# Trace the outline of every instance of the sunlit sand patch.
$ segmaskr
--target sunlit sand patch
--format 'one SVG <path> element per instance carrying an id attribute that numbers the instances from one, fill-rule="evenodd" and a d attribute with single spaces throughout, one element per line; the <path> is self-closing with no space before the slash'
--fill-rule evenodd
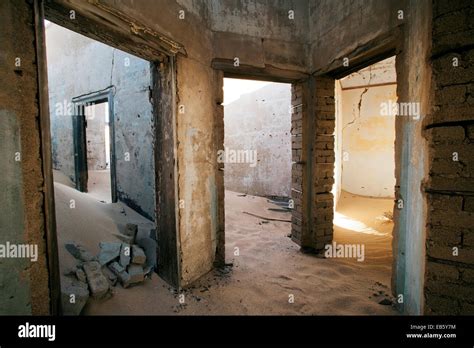
<path id="1" fill-rule="evenodd" d="M 362 222 L 351 218 L 335 211 L 334 218 L 334 225 L 338 226 L 338 227 L 353 231 L 359 233 L 369 234 L 381 236 L 386 236 L 386 233 L 382 233 L 368 226 Z"/>

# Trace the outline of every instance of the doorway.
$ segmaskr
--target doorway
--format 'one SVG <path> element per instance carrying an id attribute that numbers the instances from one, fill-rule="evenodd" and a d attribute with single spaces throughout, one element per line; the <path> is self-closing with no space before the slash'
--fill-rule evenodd
<path id="1" fill-rule="evenodd" d="M 76 188 L 82 192 L 87 192 L 97 199 L 105 203 L 117 203 L 116 174 L 115 137 L 114 116 L 114 107 L 113 90 L 109 88 L 104 91 L 94 92 L 86 96 L 78 97 L 72 99 L 76 112 L 73 118 L 73 131 L 75 158 L 75 180 Z"/>
<path id="2" fill-rule="evenodd" d="M 224 140 L 223 149 L 218 152 L 218 163 L 223 164 L 225 196 L 225 236 L 226 254 L 236 267 L 242 267 L 255 270 L 273 259 L 277 262 L 282 262 L 282 255 L 278 253 L 278 249 L 286 247 L 291 228 L 291 210 L 290 206 L 292 158 L 291 119 L 291 84 L 236 78 L 224 78 Z"/>
<path id="3" fill-rule="evenodd" d="M 37 24 L 39 33 L 44 33 L 54 22 L 59 31 L 68 31 L 70 35 L 78 35 L 78 31 L 87 35 L 83 39 L 100 39 L 93 44 L 105 46 L 111 60 L 113 69 L 108 69 L 109 74 L 119 69 L 133 71 L 128 80 L 134 83 L 146 77 L 150 80 L 147 84 L 136 89 L 124 87 L 120 90 L 131 92 L 124 105 L 150 105 L 149 112 L 144 113 L 133 108 L 118 110 L 114 108 L 116 92 L 113 76 L 99 88 L 75 93 L 65 86 L 60 73 L 51 79 L 51 70 L 46 68 L 46 55 L 61 55 L 61 49 L 54 49 L 69 41 L 65 39 L 50 41 L 45 34 L 39 44 L 42 51 L 43 89 L 49 91 L 49 98 L 42 98 L 41 112 L 48 115 L 50 127 L 43 133 L 48 137 L 41 140 L 51 144 L 52 151 L 49 155 L 54 169 L 47 177 L 48 182 L 55 183 L 47 194 L 54 210 L 49 212 L 48 219 L 51 224 L 48 244 L 64 249 L 64 237 L 70 238 L 63 233 L 61 238 L 61 226 L 69 226 L 90 234 L 91 227 L 103 229 L 106 225 L 94 223 L 94 218 L 106 209 L 107 226 L 113 227 L 115 206 L 101 199 L 95 199 L 96 203 L 90 204 L 80 199 L 91 193 L 91 173 L 87 170 L 88 164 L 95 157 L 87 155 L 87 139 L 93 136 L 88 130 L 86 118 L 103 110 L 103 130 L 95 131 L 104 139 L 97 143 L 103 143 L 104 159 L 101 170 L 110 172 L 109 191 L 105 194 L 111 203 L 120 201 L 126 208 L 117 211 L 127 219 L 146 220 L 145 232 L 159 240 L 158 274 L 171 284 L 178 285 L 175 214 L 174 157 L 175 135 L 165 137 L 164 133 L 169 131 L 168 123 L 173 125 L 175 92 L 174 56 L 156 50 L 153 38 L 148 38 L 151 50 L 145 48 L 137 49 L 133 42 L 133 36 L 124 41 L 116 40 L 114 34 L 108 34 L 107 24 L 97 18 L 90 22 L 81 22 L 80 29 L 67 19 L 67 13 L 47 6 L 46 15 L 52 22 L 43 22 L 42 14 Z M 134 181 L 145 179 L 152 188 L 147 192 L 151 195 L 145 204 L 152 209 L 140 211 L 140 205 L 134 206 L 135 199 L 123 193 L 125 189 L 135 186 Z M 72 74 L 77 85 L 84 87 L 86 81 L 95 79 L 98 75 L 91 71 L 81 76 L 74 67 L 91 70 L 92 65 L 82 64 L 66 64 L 62 66 L 54 64 L 53 69 Z M 55 205 L 70 212 L 77 208 L 85 209 L 89 212 L 75 224 L 65 216 L 54 212 Z M 155 167 L 155 163 L 161 163 L 147 175 L 125 175 L 120 185 L 116 173 L 125 173 L 130 164 L 140 171 L 143 165 Z M 55 271 L 61 269 L 61 275 L 67 265 L 61 267 L 53 266 L 51 281 L 56 293 L 61 286 L 59 276 Z M 127 141 L 140 139 L 142 147 L 127 152 Z M 116 135 L 114 125 L 118 121 L 130 131 Z M 99 243 L 91 239 L 88 250 L 93 254 Z M 52 250 L 52 263 L 59 264 L 61 257 Z M 70 143 L 69 150 L 59 155 L 58 147 Z M 145 146 L 151 148 L 144 158 L 139 156 Z M 81 156 L 75 156 L 74 149 L 78 148 L 75 143 L 80 143 Z M 61 192 L 55 192 L 54 187 L 57 183 L 62 184 Z M 139 131 L 147 128 L 147 137 L 141 137 Z M 114 225 L 122 232 L 126 223 Z M 138 130 L 127 124 L 127 119 L 131 120 Z M 155 225 L 151 226 L 149 220 L 160 221 Z M 154 203 L 160 200 L 160 210 Z M 103 27 L 100 32 L 96 32 L 97 26 Z M 158 189 L 166 185 L 167 191 Z M 78 55 L 67 57 L 76 60 Z M 107 132 L 107 109 L 109 128 Z M 106 73 L 102 65 L 101 73 Z M 81 175 L 76 175 L 76 167 Z M 54 140 L 49 134 L 55 134 Z M 118 50 L 117 45 L 125 50 Z M 48 56 L 48 63 L 53 62 Z"/>
<path id="4" fill-rule="evenodd" d="M 360 271 L 374 278 L 372 299 L 380 304 L 395 305 L 396 299 L 392 298 L 391 282 L 393 258 L 392 253 L 392 233 L 394 225 L 393 213 L 395 196 L 395 115 L 390 107 L 397 104 L 397 86 L 394 56 L 364 68 L 336 81 L 335 100 L 336 117 L 335 138 L 335 170 L 333 192 L 335 205 L 334 222 L 334 246 L 351 246 L 353 250 L 361 251 L 358 259 Z"/>
<path id="5" fill-rule="evenodd" d="M 110 168 L 111 164 L 110 127 L 108 107 L 108 102 L 103 102 L 86 106 L 85 111 L 85 116 L 87 121 L 86 126 L 87 159 L 88 173 L 88 181 L 87 186 L 89 194 L 93 195 L 102 202 L 109 203 L 112 201 L 111 178 L 111 172 Z"/>

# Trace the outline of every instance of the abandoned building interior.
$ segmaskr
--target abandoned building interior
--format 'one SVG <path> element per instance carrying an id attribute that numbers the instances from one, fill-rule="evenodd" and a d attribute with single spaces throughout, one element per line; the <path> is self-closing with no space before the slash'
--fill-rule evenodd
<path id="1" fill-rule="evenodd" d="M 474 2 L 462 0 L 281 0 L 190 1 L 186 0 L 147 1 L 7 0 L 0 2 L 0 80 L 0 151 L 2 156 L 0 232 L 0 313 L 33 315 L 250 314 L 293 315 L 474 315 Z M 25 246 L 25 255 L 12 256 L 16 246 Z"/>

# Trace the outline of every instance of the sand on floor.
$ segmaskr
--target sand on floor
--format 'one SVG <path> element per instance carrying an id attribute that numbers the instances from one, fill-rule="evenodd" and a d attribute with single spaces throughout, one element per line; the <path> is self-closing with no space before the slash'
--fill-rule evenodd
<path id="1" fill-rule="evenodd" d="M 107 203 L 112 203 L 111 184 L 111 177 L 110 170 L 108 169 L 106 170 L 88 170 L 88 193 L 97 199 Z"/>
<path id="2" fill-rule="evenodd" d="M 155 224 L 140 215 L 133 210 L 122 203 L 104 203 L 94 196 L 87 193 L 80 192 L 74 188 L 70 180 L 60 172 L 54 171 L 54 179 L 56 218 L 58 241 L 58 247 L 60 271 L 62 272 L 75 265 L 77 262 L 71 254 L 65 249 L 64 244 L 72 242 L 76 242 L 83 245 L 88 251 L 95 255 L 99 252 L 99 242 L 120 241 L 112 234 L 119 233 L 124 230 L 127 223 L 133 223 L 137 224 L 140 235 L 148 235 L 151 229 L 155 228 Z"/>
<path id="3" fill-rule="evenodd" d="M 268 221 L 241 213 L 245 211 L 270 218 L 290 219 L 290 213 L 267 210 L 276 207 L 263 198 L 226 191 L 226 260 L 233 265 L 209 272 L 187 289 L 180 291 L 175 290 L 156 275 L 152 279 L 131 288 L 124 289 L 119 285 L 113 288 L 114 297 L 102 301 L 90 300 L 83 311 L 85 315 L 164 315 L 172 314 L 187 315 L 243 314 L 286 315 L 320 315 L 324 314 L 349 315 L 396 314 L 396 310 L 391 306 L 377 303 L 389 294 L 391 255 L 391 223 L 381 222 L 373 217 L 391 209 L 390 200 L 378 200 L 372 204 L 370 198 L 356 197 L 358 205 L 341 202 L 339 211 L 349 217 L 354 210 L 361 211 L 360 215 L 352 214 L 369 227 L 381 234 L 356 232 L 350 229 L 335 227 L 335 240 L 339 243 L 363 243 L 365 247 L 365 262 L 358 262 L 354 259 L 326 259 L 301 252 L 299 247 L 289 238 L 290 222 Z M 126 222 L 137 223 L 142 231 L 152 227 L 152 223 L 121 203 L 105 204 L 86 194 L 60 183 L 55 183 L 60 263 L 62 269 L 75 263 L 64 247 L 64 242 L 71 240 L 82 243 L 91 252 L 98 253 L 98 242 L 116 240 L 112 233 L 122 228 Z M 76 208 L 69 208 L 71 198 L 75 200 Z"/>

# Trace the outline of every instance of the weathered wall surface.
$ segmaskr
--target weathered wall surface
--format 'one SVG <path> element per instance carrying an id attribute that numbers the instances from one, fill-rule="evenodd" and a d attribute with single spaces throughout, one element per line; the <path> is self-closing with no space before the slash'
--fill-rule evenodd
<path id="1" fill-rule="evenodd" d="M 3 86 L 0 90 L 0 153 L 3 159 L 0 180 L 0 194 L 2 198 L 0 204 L 0 244 L 29 244 L 38 246 L 38 260 L 34 263 L 25 258 L 0 258 L 0 314 L 23 315 L 31 314 L 44 315 L 50 313 L 50 293 L 48 287 L 48 273 L 46 255 L 44 220 L 44 208 L 42 162 L 40 152 L 40 135 L 37 92 L 37 65 L 35 47 L 34 15 L 32 6 L 25 1 L 1 1 L 0 6 L 0 18 L 2 18 L 2 29 L 0 33 L 0 45 L 2 49 L 0 56 L 0 76 Z M 17 57 L 21 60 L 20 65 L 15 65 Z"/>
<path id="2" fill-rule="evenodd" d="M 432 82 L 434 91 L 432 112 L 426 120 L 425 131 L 429 144 L 429 175 L 426 185 L 428 204 L 426 266 L 424 295 L 425 299 L 425 314 L 448 314 L 453 315 L 472 314 L 474 309 L 474 144 L 474 23 L 472 19 L 474 15 L 474 4 L 469 1 L 453 1 L 435 0 L 433 4 L 433 44 L 431 57 L 433 66 Z"/>
<path id="3" fill-rule="evenodd" d="M 339 1 L 325 0 L 309 0 L 309 39 L 311 46 L 310 52 L 311 62 L 311 70 L 315 71 L 328 67 L 332 64 L 340 65 L 342 58 L 357 50 L 363 45 L 375 39 L 385 37 L 405 21 L 398 19 L 398 10 L 404 10 L 404 19 L 408 16 L 406 1 L 392 0 L 382 1 L 372 0 Z"/>
<path id="4" fill-rule="evenodd" d="M 309 71 L 307 38 L 308 34 L 308 5 L 306 1 L 290 0 L 281 0 L 273 1 L 259 0 L 227 1 L 213 0 L 208 2 L 209 10 L 210 28 L 213 32 L 214 57 L 220 59 L 233 59 L 237 56 L 240 60 L 240 64 L 261 67 L 270 66 L 282 69 L 292 69 L 300 71 Z"/>
<path id="5" fill-rule="evenodd" d="M 256 91 L 242 95 L 239 99 L 229 104 L 224 106 L 225 140 L 224 145 L 230 155 L 235 151 L 256 151 L 256 158 L 252 157 L 253 163 L 225 163 L 225 188 L 237 192 L 242 192 L 254 195 L 267 196 L 271 195 L 289 197 L 291 181 L 291 162 L 290 107 L 291 93 L 289 84 L 272 83 Z"/>
<path id="6" fill-rule="evenodd" d="M 118 199 L 123 201 L 147 217 L 154 220 L 155 213 L 154 190 L 154 164 L 153 145 L 154 141 L 152 109 L 149 99 L 150 75 L 150 63 L 146 61 L 78 34 L 50 22 L 46 30 L 52 140 L 55 169 L 60 170 L 74 181 L 74 155 L 72 121 L 72 98 L 114 87 L 114 118 L 117 186 Z M 89 121 L 88 128 L 95 125 L 96 119 Z M 92 146 L 93 139 L 86 139 Z"/>
<path id="7" fill-rule="evenodd" d="M 379 197 L 393 197 L 395 184 L 394 167 L 395 115 L 382 115 L 381 105 L 386 105 L 387 111 L 397 101 L 395 84 L 379 86 L 376 84 L 396 83 L 395 68 L 395 59 L 390 59 L 373 65 L 341 80 L 343 88 L 341 95 L 342 108 L 337 116 L 342 118 L 342 150 L 344 158 L 342 162 L 342 189 L 348 192 L 364 196 Z"/>
<path id="8" fill-rule="evenodd" d="M 215 122 L 214 113 L 213 93 L 217 78 L 213 70 L 193 60 L 178 57 L 178 76 L 179 104 L 185 106 L 185 113 L 178 115 L 177 138 L 181 139 L 177 154 L 178 158 L 179 180 L 179 197 L 184 206 L 179 210 L 180 218 L 181 270 L 181 282 L 184 287 L 207 272 L 212 268 L 217 246 L 217 186 L 216 182 L 217 152 L 215 145 L 215 136 L 211 130 Z M 194 87 L 190 88 L 191 80 Z"/>
<path id="9" fill-rule="evenodd" d="M 430 112 L 430 104 L 429 95 L 431 88 L 430 79 L 431 69 L 429 59 L 431 40 L 431 1 L 409 1 L 407 7 L 411 13 L 404 25 L 401 46 L 401 50 L 396 59 L 397 83 L 397 94 L 399 102 L 412 102 L 419 103 L 421 116 L 418 121 L 412 117 L 400 116 L 396 117 L 395 170 L 396 181 L 395 194 L 393 242 L 393 249 L 394 261 L 392 269 L 392 291 L 396 296 L 403 295 L 403 301 L 400 305 L 400 310 L 407 314 L 421 314 L 423 310 L 423 277 L 425 265 L 426 221 L 426 201 L 422 188 L 422 184 L 426 177 L 427 173 L 426 161 L 427 157 L 427 144 L 422 135 L 424 117 Z"/>

